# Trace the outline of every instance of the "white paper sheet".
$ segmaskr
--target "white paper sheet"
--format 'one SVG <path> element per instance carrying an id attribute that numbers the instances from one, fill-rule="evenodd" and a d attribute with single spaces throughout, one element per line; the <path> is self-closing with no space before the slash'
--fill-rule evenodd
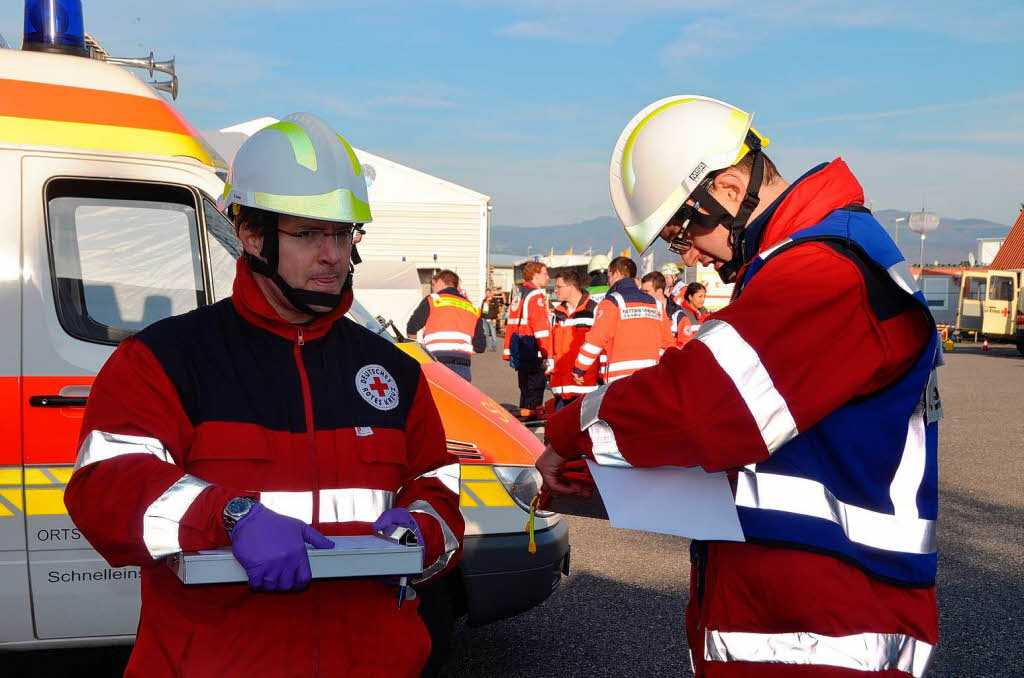
<path id="1" fill-rule="evenodd" d="M 588 460 L 588 465 L 602 497 L 612 526 L 622 528 L 669 534 L 696 539 L 738 541 L 744 540 L 728 480 L 724 472 L 708 473 L 700 468 L 662 467 L 646 469 L 607 467 Z"/>

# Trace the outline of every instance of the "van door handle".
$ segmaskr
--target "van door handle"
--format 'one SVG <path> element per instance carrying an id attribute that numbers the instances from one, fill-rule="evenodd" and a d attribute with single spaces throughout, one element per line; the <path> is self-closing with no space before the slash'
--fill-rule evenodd
<path id="1" fill-rule="evenodd" d="M 74 406 L 86 406 L 88 398 L 84 396 L 39 395 L 29 397 L 29 404 L 33 407 L 48 407 L 52 408 Z"/>
<path id="2" fill-rule="evenodd" d="M 75 406 L 85 406 L 91 389 L 90 385 L 73 385 L 63 387 L 57 395 L 37 395 L 29 397 L 29 405 L 35 407 L 46 407 L 53 408 Z"/>

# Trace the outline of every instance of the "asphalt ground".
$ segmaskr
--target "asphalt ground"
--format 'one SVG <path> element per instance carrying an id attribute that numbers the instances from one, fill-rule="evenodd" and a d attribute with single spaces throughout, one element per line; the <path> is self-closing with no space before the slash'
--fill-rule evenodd
<path id="1" fill-rule="evenodd" d="M 983 353 L 977 345 L 962 344 L 949 354 L 939 377 L 945 417 L 940 427 L 940 499 L 938 591 L 942 634 L 929 677 L 1009 678 L 1024 675 L 1024 482 L 1024 360 L 1013 347 L 997 346 Z M 518 617 L 475 629 L 460 624 L 446 676 L 453 678 L 690 676 L 682 619 L 689 588 L 688 540 L 663 535 L 614 529 L 601 521 L 567 516 L 572 547 L 572 572 L 547 602 Z M 0 676 L 57 676 L 85 671 L 94 676 L 116 676 L 123 670 L 126 648 L 30 653 L 0 657 Z M 501 403 L 518 403 L 515 375 L 495 352 L 474 358 L 474 383 Z"/>

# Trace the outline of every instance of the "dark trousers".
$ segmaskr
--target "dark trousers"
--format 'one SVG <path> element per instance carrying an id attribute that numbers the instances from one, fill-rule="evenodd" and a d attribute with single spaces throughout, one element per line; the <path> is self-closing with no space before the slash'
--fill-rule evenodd
<path id="1" fill-rule="evenodd" d="M 459 362 L 440 360 L 440 362 L 464 379 L 468 382 L 472 382 L 471 373 L 471 366 L 464 362 Z"/>
<path id="2" fill-rule="evenodd" d="M 539 407 L 543 404 L 546 379 L 543 369 L 538 369 L 534 371 L 518 370 L 518 381 L 521 395 L 520 400 L 520 408 L 527 409 L 535 409 Z"/>

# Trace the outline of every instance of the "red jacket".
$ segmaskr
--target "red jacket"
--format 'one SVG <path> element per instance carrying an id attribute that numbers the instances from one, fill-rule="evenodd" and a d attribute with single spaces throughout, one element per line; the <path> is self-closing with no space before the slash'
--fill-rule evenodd
<path id="1" fill-rule="evenodd" d="M 506 328 L 503 358 L 509 361 L 511 337 L 515 334 L 535 337 L 538 345 L 541 358 L 545 360 L 552 355 L 552 348 L 546 291 L 539 289 L 530 281 L 521 285 L 511 300 Z"/>
<path id="2" fill-rule="evenodd" d="M 567 302 L 563 302 L 555 308 L 552 334 L 554 368 L 550 378 L 551 391 L 554 395 L 568 400 L 597 389 L 598 368 L 593 367 L 585 372 L 583 385 L 577 385 L 573 378 L 573 370 L 578 354 L 587 334 L 593 325 L 597 305 L 585 291 L 582 298 L 575 309 L 569 311 Z"/>
<path id="3" fill-rule="evenodd" d="M 754 352 L 778 393 L 784 398 L 799 431 L 804 431 L 852 399 L 881 390 L 907 372 L 926 346 L 930 331 L 928 321 L 917 308 L 878 315 L 870 302 L 868 273 L 824 242 L 807 242 L 778 255 L 747 285 L 739 299 L 714 315 L 731 325 Z M 862 634 L 903 634 L 934 646 L 938 639 L 938 618 L 934 588 L 909 588 L 888 584 L 837 558 L 792 549 L 742 543 L 708 542 L 704 571 L 695 568 L 693 582 L 703 582 L 702 592 L 693 591 L 687 617 L 689 644 L 697 665 L 697 676 L 866 675 L 847 669 L 704 660 L 705 634 L 722 631 L 768 634 L 813 634 L 834 637 Z M 738 388 L 704 343 L 692 340 L 684 349 L 667 353 L 657 366 L 610 385 L 597 415 L 610 426 L 620 453 L 632 466 L 700 466 L 710 471 L 731 469 L 766 460 L 768 454 L 764 439 Z M 864 201 L 861 187 L 840 159 L 799 181 L 754 224 L 763 229 L 756 243 L 759 253 L 843 206 Z M 581 402 L 572 404 L 547 421 L 547 441 L 564 457 L 591 452 L 590 436 L 580 431 Z M 893 670 L 866 674 L 873 677 L 908 675 Z M 779 289 L 800 291 L 780 298 Z"/>
<path id="4" fill-rule="evenodd" d="M 303 593 L 253 594 L 246 584 L 184 587 L 160 560 L 174 552 L 230 545 L 222 521 L 222 508 L 232 496 L 256 496 L 272 510 L 305 520 L 327 535 L 368 534 L 372 520 L 391 505 L 410 508 L 426 540 L 425 564 L 433 577 L 455 564 L 464 528 L 459 506 L 459 465 L 447 450 L 443 426 L 418 363 L 384 340 L 342 316 L 351 304 L 350 292 L 335 311 L 301 327 L 284 322 L 270 307 L 245 264 L 239 262 L 233 298 L 154 324 L 121 344 L 96 377 L 84 419 L 78 460 L 64 499 L 74 523 L 112 566 L 139 565 L 142 569 L 142 610 L 136 643 L 126 676 L 382 675 L 418 676 L 431 644 L 415 603 L 398 611 L 389 585 L 379 578 L 315 581 Z"/>
<path id="5" fill-rule="evenodd" d="M 611 383 L 627 376 L 640 369 L 655 365 L 665 349 L 674 345 L 662 305 L 649 295 L 639 290 L 633 279 L 622 279 L 611 287 L 608 293 L 598 306 L 593 326 L 580 349 L 574 368 L 574 373 L 583 375 L 592 368 L 603 349 L 608 355 L 607 382 Z"/>

